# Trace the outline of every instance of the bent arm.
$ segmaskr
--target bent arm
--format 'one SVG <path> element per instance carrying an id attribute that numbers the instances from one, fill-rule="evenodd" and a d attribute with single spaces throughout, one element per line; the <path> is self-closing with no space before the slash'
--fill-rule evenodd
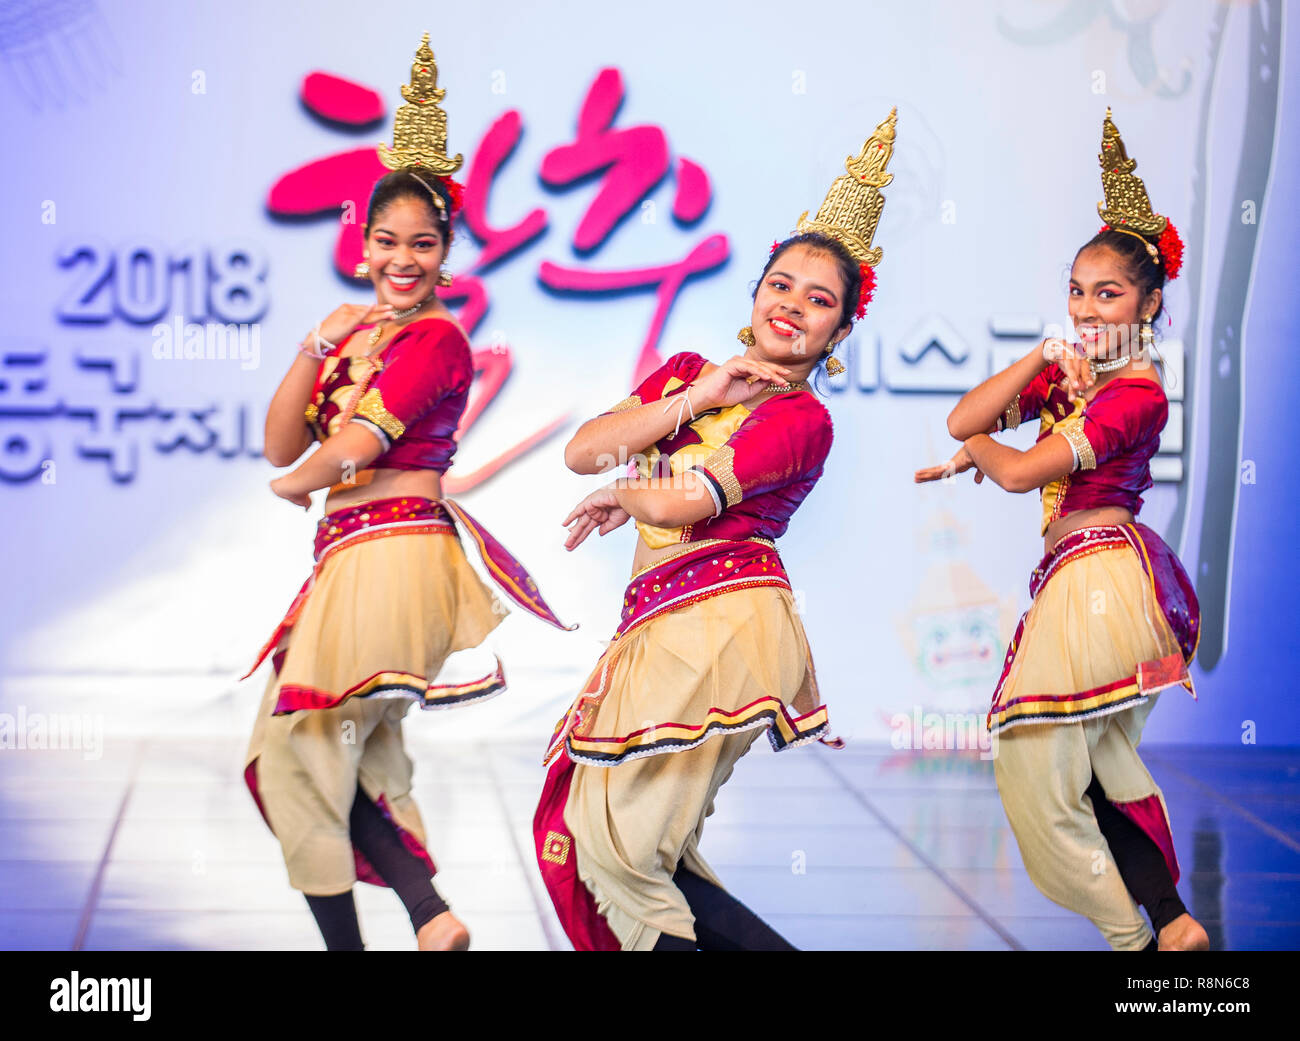
<path id="1" fill-rule="evenodd" d="M 949 415 L 947 426 L 950 434 L 957 440 L 964 441 L 978 434 L 986 434 L 996 430 L 997 421 L 1010 404 L 1049 364 L 1043 350 L 1043 344 L 1039 344 L 1026 356 L 978 385 L 964 395 Z"/>
<path id="2" fill-rule="evenodd" d="M 616 497 L 620 507 L 636 520 L 656 527 L 673 528 L 695 523 L 715 515 L 716 505 L 701 476 L 690 471 L 672 478 L 639 478 L 621 479 L 610 486 Z"/>
<path id="3" fill-rule="evenodd" d="M 264 457 L 275 466 L 282 467 L 293 464 L 312 443 L 313 436 L 304 414 L 306 407 L 310 400 L 321 361 L 299 352 L 281 382 L 269 406 L 264 431 Z"/>
<path id="4" fill-rule="evenodd" d="M 382 446 L 377 436 L 361 424 L 349 422 L 322 443 L 321 447 L 304 461 L 300 466 L 282 479 L 287 491 L 305 494 L 343 482 L 350 483 L 381 454 Z"/>
<path id="5" fill-rule="evenodd" d="M 581 474 L 599 474 L 628 462 L 632 456 L 642 453 L 652 444 L 671 433 L 678 425 L 678 416 L 680 411 L 683 426 L 690 421 L 693 410 L 696 416 L 710 407 L 703 403 L 698 389 L 692 385 L 680 394 L 591 419 L 582 424 L 565 448 L 565 465 L 574 472 Z"/>
<path id="6" fill-rule="evenodd" d="M 1075 467 L 1074 449 L 1064 435 L 1054 434 L 1044 438 L 1027 451 L 1022 451 L 996 441 L 986 434 L 980 433 L 966 440 L 965 446 L 977 468 L 1006 491 L 1020 493 L 1035 490 L 1073 471 Z"/>

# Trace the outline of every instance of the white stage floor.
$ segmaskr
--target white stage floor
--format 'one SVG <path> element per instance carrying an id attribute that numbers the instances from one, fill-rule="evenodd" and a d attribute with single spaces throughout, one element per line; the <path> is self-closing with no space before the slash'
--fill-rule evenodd
<path id="1" fill-rule="evenodd" d="M 245 725 L 260 689 L 232 695 L 228 683 L 211 680 L 205 693 L 193 678 L 130 680 L 131 697 L 116 697 L 98 759 L 77 750 L 0 751 L 0 949 L 321 949 L 321 941 L 301 895 L 288 886 L 278 848 L 242 782 Z M 1047 901 L 1028 880 L 995 790 L 990 763 L 962 753 L 898 751 L 856 742 L 839 752 L 816 746 L 772 754 L 762 737 L 723 790 L 703 839 L 703 853 L 731 890 L 798 947 L 842 949 L 1105 949 L 1092 925 Z M 535 868 L 529 823 L 544 776 L 540 761 L 554 706 L 510 707 L 506 699 L 463 712 L 407 717 L 408 748 L 417 765 L 415 795 L 427 825 L 441 891 L 472 931 L 474 949 L 568 949 Z M 1168 798 L 1184 874 L 1179 891 L 1222 948 L 1300 947 L 1300 753 L 1294 750 L 1151 748 L 1146 760 Z M 357 886 L 364 939 L 370 949 L 414 949 L 409 921 L 390 890 Z M 101 677 L 62 680 L 53 699 L 48 678 L 21 681 L 29 712 L 40 689 L 66 713 L 87 711 L 127 680 Z M 139 733 L 150 715 L 160 733 Z"/>

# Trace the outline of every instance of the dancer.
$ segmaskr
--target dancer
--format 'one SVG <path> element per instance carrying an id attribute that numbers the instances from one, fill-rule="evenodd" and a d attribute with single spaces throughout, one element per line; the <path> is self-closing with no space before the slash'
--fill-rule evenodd
<path id="1" fill-rule="evenodd" d="M 442 497 L 441 476 L 450 466 L 473 375 L 468 338 L 437 297 L 461 187 L 451 178 L 463 157 L 447 158 L 436 66 L 425 33 L 395 120 L 395 148 L 379 147 L 380 160 L 392 171 L 375 184 L 364 225 L 367 263 L 358 265 L 357 277 L 368 275 L 377 295 L 374 306 L 342 305 L 309 335 L 272 400 L 266 423 L 265 455 L 276 466 L 290 466 L 316 438 L 322 446 L 293 471 L 270 482 L 276 495 L 307 508 L 313 490 L 330 488 L 315 540 L 316 566 L 248 674 L 270 655 L 274 666 L 247 751 L 245 779 L 268 825 L 280 840 L 291 885 L 304 892 L 329 950 L 363 949 L 352 891 L 356 879 L 392 887 L 408 910 L 420 950 L 465 949 L 470 935 L 435 889 L 423 823 L 411 796 L 412 764 L 403 747 L 401 720 L 413 702 L 429 710 L 470 704 L 498 693 L 506 686 L 499 659 L 494 673 L 467 684 L 433 683 L 449 653 L 478 645 L 503 620 L 505 610 L 471 568 L 455 532 L 458 524 L 471 534 L 493 579 L 523 608 L 561 628 L 526 573 L 460 506 Z"/>
<path id="2" fill-rule="evenodd" d="M 831 418 L 808 385 L 822 359 L 831 375 L 843 369 L 830 354 L 864 312 L 882 251 L 873 245 L 896 128 L 891 112 L 833 185 L 814 221 L 802 214 L 795 236 L 775 245 L 754 294 L 750 325 L 740 331 L 746 352 L 718 366 L 693 353 L 677 353 L 638 386 L 632 396 L 582 426 L 566 448 L 566 464 L 577 473 L 601 473 L 635 458 L 639 476 L 615 481 L 584 499 L 566 518 L 570 551 L 596 529 L 603 535 L 634 519 L 639 536 L 618 630 L 555 734 L 545 761 L 551 764 L 534 823 L 539 865 L 564 929 L 578 949 L 794 949 L 724 889 L 699 852 L 702 829 L 718 791 L 763 727 L 776 750 L 828 737 L 828 712 L 820 701 L 810 651 L 775 542 L 821 476 L 832 438 Z"/>
<path id="3" fill-rule="evenodd" d="M 1182 244 L 1172 223 L 1154 212 L 1107 109 L 1100 156 L 1105 200 L 1098 208 L 1106 225 L 1076 254 L 1069 285 L 1069 311 L 1083 348 L 1079 354 L 1052 340 L 967 393 L 948 417 L 949 433 L 965 443 L 948 464 L 917 471 L 918 483 L 973 469 L 1010 492 L 1041 489 L 1045 556 L 1030 578 L 1032 605 L 1020 622 L 995 691 L 987 726 L 996 735 L 995 774 L 1003 804 L 1031 879 L 1048 898 L 1093 920 L 1114 949 L 1204 949 L 1209 937 L 1180 902 L 1175 886 L 1179 872 L 1163 796 L 1136 752 L 1141 732 L 1159 692 L 1178 685 L 1193 691 L 1189 670 L 1199 633 L 1199 610 L 1192 584 L 1173 552 L 1152 529 L 1136 522 L 1169 409 L 1160 376 L 1152 366 L 1153 324 L 1163 312 L 1163 288 L 1180 267 Z M 1025 453 L 1001 444 L 988 435 L 1039 415 L 1038 442 Z M 1147 908 L 1159 939 L 1154 941 L 1133 900 Z M 1119 871 L 1105 862 L 1108 850 Z"/>

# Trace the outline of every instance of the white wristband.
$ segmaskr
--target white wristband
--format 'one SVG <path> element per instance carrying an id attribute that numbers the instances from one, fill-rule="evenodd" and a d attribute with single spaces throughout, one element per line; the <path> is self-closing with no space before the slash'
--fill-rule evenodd
<path id="1" fill-rule="evenodd" d="M 689 398 L 689 387 L 676 397 L 680 399 L 677 403 L 670 398 L 664 410 L 665 415 L 672 407 L 675 402 L 679 408 L 675 427 L 670 439 L 676 438 L 682 423 L 684 409 L 689 409 L 692 422 L 697 418 Z"/>
<path id="2" fill-rule="evenodd" d="M 337 346 L 324 338 L 321 334 L 319 325 L 317 325 L 312 335 L 315 341 L 313 348 L 307 346 L 306 340 L 298 347 L 301 352 L 318 359 L 322 359 L 328 356 L 330 351 L 337 350 Z M 320 349 L 322 344 L 331 350 L 325 352 Z"/>

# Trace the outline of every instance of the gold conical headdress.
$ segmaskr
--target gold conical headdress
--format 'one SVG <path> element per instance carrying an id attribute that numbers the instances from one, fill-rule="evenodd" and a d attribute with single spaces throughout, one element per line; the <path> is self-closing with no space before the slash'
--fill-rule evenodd
<path id="1" fill-rule="evenodd" d="M 891 183 L 893 176 L 884 169 L 892 156 L 895 137 L 896 111 L 895 107 L 864 144 L 858 156 L 846 158 L 846 173 L 835 180 L 813 220 L 809 221 L 806 210 L 799 218 L 796 230 L 801 233 L 816 232 L 832 237 L 843 244 L 855 260 L 875 268 L 884 256 L 882 249 L 871 245 L 886 200 L 880 190 Z"/>
<path id="2" fill-rule="evenodd" d="M 411 69 L 410 84 L 401 86 L 401 93 L 406 103 L 399 107 L 394 117 L 394 145 L 391 149 L 382 142 L 378 148 L 379 159 L 388 169 L 423 168 L 438 176 L 450 175 L 460 168 L 464 157 L 458 153 L 453 159 L 446 155 L 446 114 L 438 105 L 445 95 L 445 90 L 437 87 L 437 69 L 433 53 L 429 45 L 429 34 L 424 33 Z"/>
<path id="3" fill-rule="evenodd" d="M 1136 233 L 1142 236 L 1158 236 L 1166 229 L 1167 218 L 1153 212 L 1144 182 L 1133 173 L 1137 161 L 1128 157 L 1124 144 L 1114 123 L 1108 106 L 1103 125 L 1101 151 L 1098 156 L 1101 168 L 1105 201 L 1098 203 L 1098 212 L 1107 225 L 1115 230 Z"/>

